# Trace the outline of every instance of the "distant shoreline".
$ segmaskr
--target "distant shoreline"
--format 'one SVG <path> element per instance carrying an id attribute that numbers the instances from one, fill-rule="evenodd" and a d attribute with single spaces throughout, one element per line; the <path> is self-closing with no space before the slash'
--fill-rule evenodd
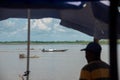
<path id="1" fill-rule="evenodd" d="M 92 41 L 31 41 L 30 44 L 87 44 Z M 3 41 L 5 42 L 0 42 L 0 44 L 27 44 L 27 41 Z M 102 40 L 101 39 L 100 44 L 109 44 L 109 41 L 107 40 Z M 118 41 L 118 44 L 120 44 L 120 41 Z"/>
<path id="2" fill-rule="evenodd" d="M 31 41 L 30 44 L 86 44 L 90 42 L 91 41 Z M 27 44 L 27 41 L 6 41 L 4 42 L 0 42 L 0 44 Z"/>

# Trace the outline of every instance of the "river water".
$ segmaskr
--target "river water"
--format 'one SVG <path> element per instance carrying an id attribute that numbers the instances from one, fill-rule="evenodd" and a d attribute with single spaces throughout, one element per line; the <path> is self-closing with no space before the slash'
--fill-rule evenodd
<path id="1" fill-rule="evenodd" d="M 38 58 L 30 58 L 30 80 L 79 80 L 80 71 L 83 66 L 87 63 L 86 61 L 84 52 L 79 51 L 87 45 L 75 44 L 46 44 L 44 45 L 31 45 L 31 49 L 32 48 L 34 49 L 30 51 L 30 55 L 36 55 L 40 57 Z M 26 58 L 22 59 L 19 58 L 19 54 L 26 54 L 27 52 L 26 47 L 27 49 L 27 45 L 19 44 L 21 45 L 6 45 L 0 44 L 0 80 L 20 80 L 20 79 L 19 75 L 23 75 L 26 70 L 27 63 Z M 109 64 L 109 46 L 107 45 L 102 45 L 103 50 L 102 51 L 102 56 L 101 56 L 104 61 Z M 65 52 L 43 52 L 40 50 L 44 48 L 48 48 L 47 49 L 51 48 L 60 49 L 69 49 Z M 120 49 L 119 45 L 118 47 L 118 51 Z"/>

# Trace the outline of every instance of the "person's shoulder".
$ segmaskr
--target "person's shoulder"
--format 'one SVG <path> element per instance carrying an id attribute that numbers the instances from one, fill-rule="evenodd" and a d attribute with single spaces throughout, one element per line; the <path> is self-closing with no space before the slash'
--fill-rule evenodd
<path id="1" fill-rule="evenodd" d="M 109 69 L 109 65 L 106 63 L 102 61 L 94 61 L 86 65 L 81 69 L 83 70 L 92 71 L 96 69 L 105 68 Z"/>
<path id="2" fill-rule="evenodd" d="M 93 71 L 91 70 L 92 68 L 92 64 L 86 64 L 82 69 L 82 70 Z"/>
<path id="3" fill-rule="evenodd" d="M 100 65 L 106 68 L 109 68 L 110 66 L 108 63 L 101 61 L 99 65 Z"/>

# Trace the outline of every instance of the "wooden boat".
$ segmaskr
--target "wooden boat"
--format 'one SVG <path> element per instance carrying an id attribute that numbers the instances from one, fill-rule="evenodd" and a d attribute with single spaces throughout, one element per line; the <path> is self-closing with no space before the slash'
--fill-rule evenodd
<path id="1" fill-rule="evenodd" d="M 19 58 L 22 59 L 22 58 L 26 58 L 28 57 L 24 54 L 19 54 Z M 35 55 L 33 55 L 28 58 L 39 58 L 39 56 Z"/>
<path id="2" fill-rule="evenodd" d="M 64 52 L 68 50 L 69 49 L 42 49 L 42 52 Z"/>

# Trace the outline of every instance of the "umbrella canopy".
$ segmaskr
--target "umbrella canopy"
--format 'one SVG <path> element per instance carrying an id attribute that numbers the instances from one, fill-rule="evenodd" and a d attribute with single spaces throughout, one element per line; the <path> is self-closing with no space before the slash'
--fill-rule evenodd
<path id="1" fill-rule="evenodd" d="M 103 39 L 108 38 L 108 24 L 107 24 L 104 22 L 100 21 L 94 17 L 94 13 L 93 12 L 91 3 L 87 3 L 86 5 L 87 6 L 80 10 L 74 10 L 76 11 L 70 10 L 61 11 L 62 13 L 62 19 L 61 24 L 68 27 L 78 30 L 89 35 L 94 37 L 98 39 Z M 68 14 L 69 13 L 71 14 Z"/>
<path id="2" fill-rule="evenodd" d="M 77 3 L 70 2 L 64 3 L 67 5 L 65 7 L 70 9 L 65 9 L 56 7 L 60 9 L 52 8 L 37 8 L 30 6 L 28 6 L 32 9 L 30 9 L 31 15 L 31 19 L 37 19 L 49 17 L 62 19 L 60 24 L 66 27 L 75 29 L 89 35 L 94 37 L 98 39 L 104 39 L 108 38 L 109 32 L 108 33 L 109 13 L 109 6 L 102 3 L 98 1 L 96 2 L 75 2 Z M 21 9 L 19 6 L 17 8 L 13 8 L 17 5 L 15 5 L 9 8 L 4 5 L 6 4 L 2 5 L 1 4 L 0 13 L 0 20 L 2 20 L 10 18 L 27 18 L 27 8 L 22 7 Z M 118 25 L 119 27 L 120 25 L 120 12 L 118 15 Z M 120 32 L 118 31 L 117 32 L 118 38 L 120 38 Z M 118 27 L 119 28 L 116 30 L 120 30 L 120 28 Z M 73 9 L 76 7 L 78 9 Z M 71 5 L 71 9 L 70 7 Z"/>

